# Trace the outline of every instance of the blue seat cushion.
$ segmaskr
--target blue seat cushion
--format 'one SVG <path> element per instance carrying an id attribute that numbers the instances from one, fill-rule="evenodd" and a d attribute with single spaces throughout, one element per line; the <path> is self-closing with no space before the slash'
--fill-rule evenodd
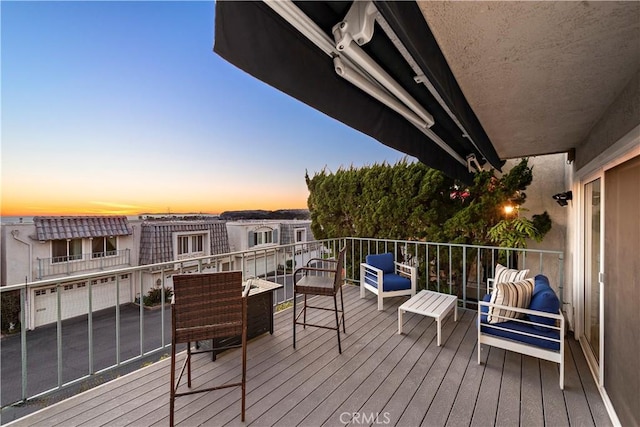
<path id="1" fill-rule="evenodd" d="M 392 273 L 387 274 L 383 274 L 383 289 L 385 292 L 390 291 L 404 290 L 411 289 L 411 282 L 408 278 Z M 365 282 L 370 285 L 377 288 L 377 278 L 374 274 L 367 272 L 365 275 Z"/>
<path id="2" fill-rule="evenodd" d="M 481 331 L 485 333 L 540 347 L 558 351 L 560 350 L 560 343 L 555 341 L 550 341 L 541 337 L 551 338 L 558 340 L 560 335 L 558 330 L 550 330 L 544 331 L 533 328 L 533 326 L 515 321 L 510 321 L 501 323 L 494 325 L 506 330 L 497 329 L 486 322 L 486 314 L 481 317 Z M 522 335 L 516 332 L 526 332 L 537 336 L 530 336 Z"/>
<path id="3" fill-rule="evenodd" d="M 390 291 L 406 290 L 411 289 L 411 279 L 395 274 L 391 273 L 389 274 L 383 274 L 383 288 L 385 292 Z"/>
<path id="4" fill-rule="evenodd" d="M 535 289 L 528 309 L 532 310 L 546 312 L 546 313 L 559 314 L 560 302 L 553 289 L 549 286 L 541 286 L 539 290 L 536 284 L 537 293 Z M 556 321 L 555 319 L 541 316 L 529 315 L 529 320 L 533 322 L 551 326 L 555 325 Z M 535 325 L 537 326 L 533 327 L 541 331 L 549 331 L 550 328 Z"/>
<path id="5" fill-rule="evenodd" d="M 370 265 L 381 270 L 385 273 L 395 273 L 395 268 L 393 254 L 391 253 L 382 253 L 384 254 L 368 255 L 366 257 L 366 264 Z"/>

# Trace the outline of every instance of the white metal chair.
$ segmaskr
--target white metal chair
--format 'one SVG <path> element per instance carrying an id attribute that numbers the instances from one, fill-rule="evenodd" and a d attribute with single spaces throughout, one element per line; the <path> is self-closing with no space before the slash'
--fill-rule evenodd
<path id="1" fill-rule="evenodd" d="M 360 270 L 360 297 L 365 298 L 365 291 L 369 291 L 377 295 L 378 303 L 378 310 L 383 310 L 383 298 L 402 296 L 412 296 L 416 294 L 417 274 L 417 270 L 415 267 L 399 263 L 394 261 L 392 252 L 374 255 L 367 255 L 365 263 L 361 263 Z"/>

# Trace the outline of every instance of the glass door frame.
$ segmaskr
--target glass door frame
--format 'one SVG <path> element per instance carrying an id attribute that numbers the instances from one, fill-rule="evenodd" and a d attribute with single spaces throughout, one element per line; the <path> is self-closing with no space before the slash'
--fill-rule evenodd
<path id="1" fill-rule="evenodd" d="M 605 208 L 604 204 L 605 196 L 605 186 L 604 167 L 589 175 L 580 180 L 579 186 L 580 200 L 580 246 L 579 267 L 580 285 L 578 289 L 578 312 L 576 317 L 579 340 L 588 363 L 599 385 L 602 386 L 604 381 L 604 298 L 605 294 L 604 281 L 604 244 L 605 240 L 604 231 Z M 586 305 L 587 299 L 586 278 L 587 257 L 589 253 L 587 247 L 590 243 L 589 234 L 585 228 L 588 224 L 586 215 L 591 213 L 586 210 L 587 196 L 586 186 L 598 180 L 600 181 L 600 211 L 599 226 L 600 232 L 598 257 L 600 261 L 596 281 L 599 288 L 598 315 L 599 320 L 598 357 L 594 357 L 592 346 L 587 340 L 588 326 L 585 319 L 588 309 Z"/>

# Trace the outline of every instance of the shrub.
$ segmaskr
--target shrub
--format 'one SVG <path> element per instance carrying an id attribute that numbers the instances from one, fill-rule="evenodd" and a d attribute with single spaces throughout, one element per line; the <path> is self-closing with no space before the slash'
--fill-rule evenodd
<path id="1" fill-rule="evenodd" d="M 161 303 L 162 293 L 162 288 L 153 288 L 149 290 L 148 294 L 143 297 L 143 301 L 145 306 L 152 306 L 157 305 Z M 164 288 L 165 303 L 170 303 L 173 294 L 171 288 Z"/>
<path id="2" fill-rule="evenodd" d="M 0 305 L 1 303 L 0 313 L 1 311 L 0 328 L 1 330 L 7 332 L 16 332 L 20 330 L 20 291 L 19 290 L 2 293 Z M 15 329 L 10 330 L 11 323 Z"/>

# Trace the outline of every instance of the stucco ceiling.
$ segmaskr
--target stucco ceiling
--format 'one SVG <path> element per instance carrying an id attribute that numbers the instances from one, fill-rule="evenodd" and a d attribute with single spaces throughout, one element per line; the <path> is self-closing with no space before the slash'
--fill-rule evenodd
<path id="1" fill-rule="evenodd" d="M 562 152 L 579 145 L 640 68 L 640 2 L 451 2 L 428 1 L 419 2 L 419 6 L 465 96 L 502 159 L 524 156 Z"/>

